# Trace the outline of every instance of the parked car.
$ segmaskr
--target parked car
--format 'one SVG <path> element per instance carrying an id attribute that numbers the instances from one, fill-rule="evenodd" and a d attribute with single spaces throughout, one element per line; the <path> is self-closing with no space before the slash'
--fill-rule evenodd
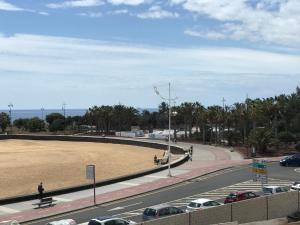
<path id="1" fill-rule="evenodd" d="M 148 220 L 161 217 L 173 215 L 183 213 L 185 212 L 179 208 L 171 206 L 167 204 L 161 204 L 163 205 L 159 205 L 151 207 L 146 208 L 143 213 L 143 220 Z"/>
<path id="2" fill-rule="evenodd" d="M 192 201 L 187 205 L 186 212 L 189 212 L 194 211 L 199 209 L 203 209 L 212 207 L 222 205 L 222 204 L 216 201 L 210 200 L 211 199 L 199 198 L 201 199 L 197 199 Z"/>
<path id="3" fill-rule="evenodd" d="M 91 219 L 88 224 L 89 225 L 127 225 L 136 224 L 136 222 L 130 220 L 126 220 L 121 218 L 113 217 L 99 217 L 97 218 Z"/>
<path id="4" fill-rule="evenodd" d="M 247 192 L 231 192 L 225 199 L 224 204 L 240 201 L 254 198 L 259 197 L 259 195 L 255 193 L 250 191 L 245 191 Z"/>
<path id="5" fill-rule="evenodd" d="M 283 166 L 300 166 L 300 153 L 296 153 L 298 154 L 294 154 L 286 157 L 280 160 L 280 165 Z"/>
<path id="6" fill-rule="evenodd" d="M 77 224 L 75 220 L 73 219 L 62 219 L 64 220 L 54 221 L 50 222 L 45 225 L 75 225 Z"/>
<path id="7" fill-rule="evenodd" d="M 278 193 L 285 192 L 289 191 L 287 187 L 273 186 L 264 186 L 263 188 L 263 192 L 266 196 L 267 195 Z"/>
<path id="8" fill-rule="evenodd" d="M 293 183 L 290 189 L 293 190 L 300 190 L 300 181 L 297 181 Z"/>

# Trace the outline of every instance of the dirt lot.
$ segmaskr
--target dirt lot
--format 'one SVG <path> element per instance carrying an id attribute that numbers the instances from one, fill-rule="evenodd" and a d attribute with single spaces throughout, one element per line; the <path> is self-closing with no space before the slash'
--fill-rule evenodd
<path id="1" fill-rule="evenodd" d="M 36 189 L 39 182 L 42 180 L 46 191 L 54 189 L 88 183 L 85 177 L 86 164 L 96 164 L 96 176 L 98 181 L 139 171 L 154 168 L 153 159 L 155 153 L 158 157 L 162 157 L 163 151 L 154 149 L 127 145 L 81 142 L 49 141 L 11 140 L 0 140 L 0 198 L 31 193 L 36 193 Z"/>

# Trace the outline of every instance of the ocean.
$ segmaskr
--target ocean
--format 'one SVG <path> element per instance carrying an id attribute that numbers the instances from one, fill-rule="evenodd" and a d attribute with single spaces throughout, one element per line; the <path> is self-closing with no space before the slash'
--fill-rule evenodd
<path id="1" fill-rule="evenodd" d="M 12 119 L 13 121 L 20 118 L 30 118 L 37 117 L 41 119 L 45 120 L 46 116 L 47 115 L 53 113 L 59 113 L 63 115 L 64 113 L 62 109 L 44 109 L 43 111 L 40 109 L 20 110 L 16 109 L 12 109 L 11 114 Z M 87 109 L 66 109 L 65 112 L 66 117 L 71 116 L 82 116 L 86 113 Z M 4 112 L 8 114 L 9 114 L 9 110 L 0 110 L 0 112 Z"/>
<path id="2" fill-rule="evenodd" d="M 27 109 L 29 110 L 12 109 L 11 114 L 12 118 L 12 122 L 13 121 L 20 118 L 30 118 L 37 117 L 41 119 L 45 120 L 46 116 L 47 115 L 53 113 L 59 113 L 63 115 L 64 113 L 62 109 L 44 109 L 43 111 L 40 109 Z M 65 113 L 66 117 L 71 116 L 82 116 L 86 113 L 88 109 L 67 109 L 66 107 Z M 155 108 L 146 108 L 147 111 L 154 112 L 158 110 Z M 0 110 L 0 112 L 4 112 L 8 114 L 9 114 L 9 110 Z M 137 109 L 140 113 L 145 109 L 140 108 L 137 108 Z"/>

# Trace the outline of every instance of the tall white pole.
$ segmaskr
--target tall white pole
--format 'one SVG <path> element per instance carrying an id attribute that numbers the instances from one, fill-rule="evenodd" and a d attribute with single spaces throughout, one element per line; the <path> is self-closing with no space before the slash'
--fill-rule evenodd
<path id="1" fill-rule="evenodd" d="M 170 135 L 171 129 L 171 97 L 170 82 L 169 84 L 169 130 L 168 145 L 168 175 L 169 177 L 173 176 L 171 174 L 171 167 L 170 169 L 171 161 L 170 163 L 171 159 L 170 145 L 171 133 Z"/>

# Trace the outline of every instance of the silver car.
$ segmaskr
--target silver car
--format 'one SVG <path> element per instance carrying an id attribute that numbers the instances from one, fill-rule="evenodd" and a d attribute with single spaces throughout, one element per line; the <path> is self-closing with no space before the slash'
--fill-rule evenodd
<path id="1" fill-rule="evenodd" d="M 109 217 L 99 217 L 97 218 L 91 219 L 88 224 L 89 225 L 127 225 L 136 224 L 136 222 L 128 220 L 122 219 L 123 218 Z"/>
<path id="2" fill-rule="evenodd" d="M 201 198 L 199 199 L 197 199 L 192 201 L 187 205 L 186 212 L 191 212 L 199 209 L 203 209 L 213 207 L 223 205 L 220 203 L 209 199 Z"/>

